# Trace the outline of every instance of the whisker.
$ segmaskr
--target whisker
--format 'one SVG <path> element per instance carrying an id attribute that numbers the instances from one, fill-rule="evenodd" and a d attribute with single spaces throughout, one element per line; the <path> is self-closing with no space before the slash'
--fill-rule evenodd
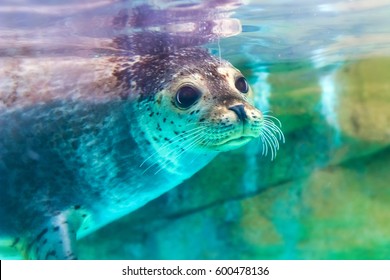
<path id="1" fill-rule="evenodd" d="M 195 131 L 189 135 L 185 135 L 187 136 L 185 137 L 189 139 L 184 139 L 182 143 L 182 146 L 184 143 L 184 145 L 188 142 L 193 140 L 195 138 L 199 137 L 199 135 L 197 135 L 193 138 L 188 138 L 188 137 L 192 136 L 198 133 L 203 130 L 198 130 L 200 131 Z M 154 156 L 156 156 L 160 153 L 165 149 L 167 148 L 167 146 L 165 147 L 162 146 L 154 153 L 145 160 L 145 162 Z M 158 161 L 155 161 L 143 171 L 143 174 L 145 174 L 149 169 L 158 164 Z M 171 155 L 173 153 L 177 152 L 177 147 L 170 151 L 165 155 L 163 156 L 167 157 Z M 178 140 L 176 141 L 171 143 L 170 142 L 168 146 L 179 143 L 180 141 Z"/>
<path id="2" fill-rule="evenodd" d="M 187 135 L 186 138 L 188 139 L 184 139 L 181 143 L 178 141 L 175 142 L 181 144 L 176 147 L 172 148 L 169 152 L 164 155 L 164 156 L 166 159 L 167 157 L 166 162 L 169 162 L 169 159 L 167 159 L 176 153 L 177 153 L 181 150 L 178 149 L 182 148 L 184 149 L 189 147 L 194 141 L 196 141 L 202 137 L 203 137 L 204 134 L 203 129 L 195 131 L 190 135 Z M 150 166 L 149 166 L 148 170 L 151 166 L 159 164 L 158 163 L 158 161 L 156 161 Z M 159 153 L 161 152 L 161 149 L 160 149 L 156 152 Z M 162 163 L 163 166 L 166 166 L 166 164 Z M 176 159 L 177 155 L 173 158 Z"/>
<path id="3" fill-rule="evenodd" d="M 264 139 L 267 143 L 267 144 L 269 147 L 271 151 L 271 160 L 273 160 L 275 155 L 274 154 L 274 146 L 272 145 L 272 141 L 269 136 L 268 133 L 266 133 L 266 132 L 262 134 L 262 137 L 264 137 Z"/>
<path id="4" fill-rule="evenodd" d="M 199 153 L 195 156 L 194 157 L 191 161 L 190 164 L 193 164 L 197 158 L 198 159 L 200 157 L 201 153 Z M 204 142 L 205 147 L 206 146 L 213 141 L 209 140 L 206 140 L 208 141 Z M 200 144 L 202 141 L 199 141 Z"/>
<path id="5" fill-rule="evenodd" d="M 273 116 L 269 115 L 263 115 L 263 117 L 265 120 L 270 119 L 275 120 L 279 125 L 279 127 L 282 127 L 282 125 L 279 119 Z"/>
<path id="6" fill-rule="evenodd" d="M 183 151 L 182 149 L 176 156 L 175 154 L 171 161 L 176 161 L 185 153 L 189 151 L 198 144 L 200 143 L 204 135 L 204 133 L 199 135 L 198 135 L 192 139 L 191 138 L 191 143 L 187 146 L 186 147 L 182 147 Z M 167 164 L 170 160 L 167 159 L 154 174 L 155 175 L 159 173 L 162 170 L 166 168 Z M 178 151 L 173 151 L 176 152 Z"/>
<path id="7" fill-rule="evenodd" d="M 205 133 L 202 133 L 198 135 L 191 139 L 191 143 L 188 146 L 184 147 L 180 147 L 183 149 L 180 153 L 175 156 L 174 160 L 177 160 L 181 155 L 189 150 L 193 147 L 200 143 L 201 143 L 203 136 L 204 138 Z"/>
<path id="8" fill-rule="evenodd" d="M 279 140 L 285 143 L 285 138 L 283 133 L 280 128 L 282 125 L 280 121 L 276 117 L 269 115 L 265 114 L 272 111 L 263 112 L 263 124 L 262 131 L 260 136 L 262 143 L 262 155 L 267 156 L 269 148 L 271 155 L 271 160 L 275 159 L 277 152 L 280 148 Z"/>
<path id="9" fill-rule="evenodd" d="M 262 111 L 263 117 L 269 116 L 266 114 L 271 113 L 272 113 L 272 110 L 265 110 L 267 111 Z"/>
<path id="10" fill-rule="evenodd" d="M 141 167 L 151 158 L 165 149 L 175 144 L 180 142 L 180 140 L 190 137 L 205 129 L 204 127 L 198 127 L 185 132 L 187 133 L 182 133 L 172 138 L 171 141 L 166 143 L 160 147 L 159 148 L 157 151 L 152 154 L 141 163 L 139 167 Z"/>
<path id="11" fill-rule="evenodd" d="M 265 130 L 263 131 L 266 131 L 268 135 L 272 141 L 272 142 L 277 149 L 279 149 L 279 144 L 278 140 L 272 132 L 266 127 L 262 128 Z"/>
<path id="12" fill-rule="evenodd" d="M 264 121 L 263 124 L 264 122 L 265 127 L 267 127 L 273 131 L 277 134 L 278 134 L 280 140 L 281 140 L 285 137 L 284 136 L 281 130 L 281 129 L 272 122 L 268 121 Z"/>
<path id="13" fill-rule="evenodd" d="M 265 123 L 267 127 L 277 134 L 279 138 L 279 140 L 281 140 L 284 144 L 285 142 L 285 138 L 283 133 L 281 129 L 273 123 Z"/>
<path id="14" fill-rule="evenodd" d="M 262 146 L 262 154 L 263 156 L 267 156 L 268 154 L 268 147 L 265 141 L 262 136 L 261 134 L 260 140 L 261 138 Z"/>

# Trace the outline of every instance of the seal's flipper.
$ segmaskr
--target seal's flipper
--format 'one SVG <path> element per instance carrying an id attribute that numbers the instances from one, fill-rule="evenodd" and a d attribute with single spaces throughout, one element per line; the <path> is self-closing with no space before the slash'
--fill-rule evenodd
<path id="1" fill-rule="evenodd" d="M 76 228 L 74 223 L 66 219 L 66 215 L 60 214 L 53 218 L 52 218 L 46 226 L 37 231 L 26 241 L 24 249 L 25 257 L 29 259 L 41 259 L 45 260 L 52 259 L 78 259 L 75 251 L 76 235 Z"/>

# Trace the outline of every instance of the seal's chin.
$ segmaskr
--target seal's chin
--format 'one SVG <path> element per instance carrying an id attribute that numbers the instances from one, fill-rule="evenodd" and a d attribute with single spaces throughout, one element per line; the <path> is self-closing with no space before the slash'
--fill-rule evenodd
<path id="1" fill-rule="evenodd" d="M 219 151 L 227 151 L 231 150 L 236 149 L 246 144 L 255 138 L 257 137 L 252 136 L 246 136 L 243 135 L 232 138 L 231 136 L 229 139 L 224 140 L 219 143 L 214 145 L 215 149 Z"/>

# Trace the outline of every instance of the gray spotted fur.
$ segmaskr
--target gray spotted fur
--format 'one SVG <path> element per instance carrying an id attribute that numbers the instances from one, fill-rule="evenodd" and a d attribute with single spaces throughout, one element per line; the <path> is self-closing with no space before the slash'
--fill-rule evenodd
<path id="1" fill-rule="evenodd" d="M 76 259 L 75 240 L 136 209 L 175 186 L 199 170 L 215 156 L 216 151 L 197 155 L 197 161 L 192 161 L 190 166 L 181 165 L 169 170 L 157 165 L 145 173 L 147 166 L 141 165 L 156 149 L 145 135 L 145 128 L 139 125 L 140 117 L 157 119 L 157 127 L 149 128 L 157 131 L 154 141 L 162 146 L 171 140 L 164 133 L 169 130 L 173 137 L 186 131 L 175 123 L 176 116 L 164 114 L 164 110 L 156 110 L 152 104 L 156 102 L 155 94 L 169 85 L 173 79 L 189 73 L 198 73 L 209 78 L 210 89 L 229 102 L 229 95 L 222 75 L 215 70 L 221 62 L 204 51 L 196 48 L 190 48 L 177 51 L 140 57 L 110 56 L 102 57 L 83 65 L 76 72 L 90 71 L 89 75 L 96 73 L 96 79 L 83 80 L 84 75 L 64 77 L 66 83 L 74 83 L 68 92 L 53 85 L 50 75 L 62 68 L 61 61 L 54 62 L 46 67 L 34 68 L 34 72 L 28 72 L 35 62 L 15 64 L 3 62 L 2 75 L 10 74 L 3 84 L 0 88 L 0 174 L 0 239 L 9 246 L 17 248 L 28 258 L 49 259 Z M 193 120 L 199 120 L 199 110 L 188 111 Z M 35 80 L 40 84 L 31 83 L 27 78 Z M 20 71 L 25 71 L 24 76 L 17 76 Z M 194 158 L 194 154 L 188 153 L 188 159 Z M 27 77 L 29 73 L 36 77 Z M 184 158 L 182 162 L 191 162 Z M 13 72 L 17 77 L 12 77 Z"/>

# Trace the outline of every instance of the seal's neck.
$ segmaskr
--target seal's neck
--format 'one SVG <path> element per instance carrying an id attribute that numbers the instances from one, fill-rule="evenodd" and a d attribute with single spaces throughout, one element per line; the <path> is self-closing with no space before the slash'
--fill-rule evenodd
<path id="1" fill-rule="evenodd" d="M 178 177 L 182 181 L 190 177 L 210 162 L 219 152 L 213 151 L 208 151 L 197 148 L 194 141 L 184 135 L 176 135 L 172 129 L 166 128 L 161 131 L 157 134 L 153 124 L 150 122 L 149 118 L 145 118 L 141 111 L 137 113 L 137 107 L 132 119 L 127 121 L 132 123 L 131 130 L 132 137 L 139 147 L 143 147 L 139 150 L 139 155 L 142 159 L 140 166 L 143 170 L 143 174 L 153 176 L 160 174 L 167 177 L 172 181 L 172 176 Z"/>

